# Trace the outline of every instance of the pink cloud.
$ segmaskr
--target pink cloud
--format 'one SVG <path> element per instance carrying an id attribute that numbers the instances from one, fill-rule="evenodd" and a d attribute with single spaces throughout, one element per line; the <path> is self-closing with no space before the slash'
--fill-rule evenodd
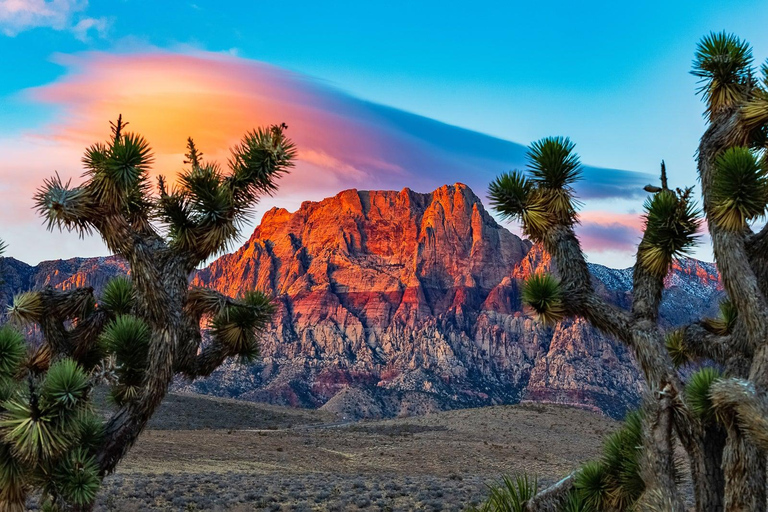
<path id="1" fill-rule="evenodd" d="M 71 30 L 77 38 L 86 42 L 89 38 L 89 31 L 94 30 L 101 38 L 108 28 L 110 23 L 107 18 L 82 18 L 75 24 L 73 17 L 87 8 L 88 0 L 0 0 L 0 30 L 7 36 L 14 36 L 21 32 L 34 28 L 45 27 L 57 30 Z"/>
<path id="2" fill-rule="evenodd" d="M 600 211 L 585 211 L 580 213 L 581 224 L 577 226 L 576 232 L 585 251 L 594 253 L 613 252 L 633 253 L 642 236 L 643 220 L 641 214 L 631 214 Z"/>
<path id="3" fill-rule="evenodd" d="M 398 189 L 405 187 L 427 192 L 447 183 L 465 182 L 483 197 L 491 180 L 501 172 L 526 165 L 524 146 L 355 98 L 315 79 L 252 60 L 211 52 L 173 53 L 164 50 L 127 54 L 89 53 L 56 56 L 56 61 L 67 69 L 58 81 L 26 91 L 27 100 L 50 106 L 54 114 L 51 121 L 17 137 L 0 140 L 0 148 L 7 157 L 0 164 L 2 201 L 12 206 L 0 218 L 17 217 L 30 221 L 33 190 L 57 169 L 64 178 L 73 177 L 76 183 L 82 173 L 79 163 L 83 148 L 108 136 L 109 124 L 120 112 L 131 128 L 147 137 L 156 154 L 154 172 L 173 178 L 182 167 L 186 138 L 191 135 L 207 158 L 225 163 L 229 149 L 248 129 L 284 122 L 299 151 L 296 169 L 281 181 L 277 196 L 263 200 L 261 211 L 274 205 L 294 209 L 304 200 L 319 200 L 347 188 Z M 648 179 L 644 174 L 587 168 L 578 192 L 581 197 L 634 197 Z M 599 249 L 599 236 L 586 234 L 590 244 Z"/>

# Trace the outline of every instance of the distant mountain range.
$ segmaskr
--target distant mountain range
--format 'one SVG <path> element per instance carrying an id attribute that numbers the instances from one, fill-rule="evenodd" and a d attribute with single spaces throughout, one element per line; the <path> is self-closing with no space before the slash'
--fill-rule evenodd
<path id="1" fill-rule="evenodd" d="M 210 286 L 233 296 L 252 287 L 273 293 L 279 310 L 262 343 L 262 360 L 247 369 L 229 362 L 209 379 L 176 385 L 199 392 L 302 407 L 322 407 L 353 417 L 381 417 L 423 413 L 443 409 L 531 401 L 567 403 L 596 409 L 616 418 L 638 403 L 643 384 L 629 352 L 622 346 L 596 332 L 582 319 L 565 321 L 553 328 L 542 327 L 524 313 L 520 300 L 521 283 L 534 272 L 550 268 L 550 258 L 539 247 L 510 233 L 487 213 L 478 197 L 465 185 L 455 184 L 424 194 L 411 191 L 345 191 L 319 202 L 305 202 L 294 214 L 280 208 L 268 211 L 248 241 L 233 254 L 225 255 L 192 277 L 195 284 Z M 33 267 L 8 257 L 2 260 L 5 282 L 0 289 L 0 306 L 6 305 L 17 291 L 51 285 L 65 288 L 89 284 L 98 289 L 110 278 L 128 270 L 118 258 L 92 258 L 45 262 Z M 679 262 L 667 279 L 661 311 L 663 324 L 672 327 L 715 313 L 722 293 L 714 264 L 688 259 Z M 591 264 L 596 290 L 610 301 L 626 306 L 630 304 L 632 269 L 617 270 Z"/>

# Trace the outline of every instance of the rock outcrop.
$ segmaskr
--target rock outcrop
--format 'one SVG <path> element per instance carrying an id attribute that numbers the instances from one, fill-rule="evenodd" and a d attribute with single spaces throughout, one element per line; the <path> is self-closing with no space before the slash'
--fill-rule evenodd
<path id="1" fill-rule="evenodd" d="M 262 339 L 262 361 L 247 368 L 229 362 L 208 379 L 178 385 L 196 391 L 302 407 L 324 407 L 352 417 L 391 416 L 527 400 L 567 403 L 597 409 L 617 418 L 637 403 L 643 385 L 630 354 L 622 346 L 601 335 L 581 319 L 569 320 L 553 328 L 543 328 L 524 313 L 519 297 L 523 281 L 533 273 L 551 268 L 550 258 L 540 248 L 511 234 L 487 213 L 478 197 L 466 185 L 454 184 L 425 195 L 411 191 L 344 191 L 320 202 L 305 202 L 294 214 L 280 208 L 268 211 L 248 241 L 238 251 L 220 258 L 194 276 L 192 281 L 234 296 L 254 287 L 274 294 L 278 310 L 273 323 Z M 668 277 L 661 316 L 668 327 L 714 313 L 721 292 L 715 265 L 684 259 Z M 48 285 L 64 287 L 87 284 L 99 288 L 107 278 L 127 270 L 123 263 L 113 258 L 46 262 L 33 268 L 6 257 L 6 280 L 0 300 L 6 303 L 11 292 Z M 595 287 L 611 302 L 626 305 L 631 301 L 631 269 L 615 270 L 591 264 Z"/>
<path id="2" fill-rule="evenodd" d="M 300 406 L 336 408 L 352 415 L 394 415 L 525 400 L 564 402 L 586 406 L 618 417 L 637 403 L 642 384 L 630 354 L 621 346 L 601 335 L 580 319 L 564 322 L 553 329 L 540 326 L 524 313 L 520 299 L 521 284 L 531 273 L 550 268 L 549 255 L 503 228 L 487 213 L 478 197 L 466 185 L 454 184 L 424 195 L 410 190 L 380 192 L 349 190 L 317 203 L 306 202 L 294 214 L 278 208 L 267 212 L 251 238 L 237 252 L 220 258 L 198 274 L 194 282 L 234 295 L 249 287 L 273 291 L 279 308 L 274 324 L 263 340 L 262 361 L 244 374 L 226 366 L 211 379 L 193 384 L 195 390 Z M 677 325 L 714 310 L 719 292 L 715 266 L 686 259 L 669 276 L 662 315 L 666 324 Z M 631 300 L 631 269 L 617 271 L 592 264 L 596 287 L 608 300 L 625 305 Z M 360 404 L 355 413 L 349 404 Z"/>

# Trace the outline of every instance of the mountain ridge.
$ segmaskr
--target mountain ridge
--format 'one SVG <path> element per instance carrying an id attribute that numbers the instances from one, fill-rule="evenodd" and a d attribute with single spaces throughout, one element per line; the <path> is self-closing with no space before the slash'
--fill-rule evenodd
<path id="1" fill-rule="evenodd" d="M 582 319 L 568 320 L 551 329 L 539 325 L 525 314 L 519 299 L 522 281 L 534 272 L 553 269 L 548 255 L 541 248 L 514 235 L 496 222 L 469 187 L 458 182 L 425 194 L 406 189 L 399 191 L 366 191 L 350 189 L 322 201 L 303 203 L 295 213 L 276 208 L 267 211 L 249 239 L 237 251 L 223 256 L 195 274 L 191 281 L 234 296 L 253 287 L 274 293 L 278 313 L 262 340 L 262 360 L 245 370 L 229 362 L 208 380 L 177 384 L 184 389 L 293 406 L 322 407 L 354 417 L 396 416 L 455 408 L 530 400 L 571 404 L 600 410 L 617 418 L 637 403 L 643 384 L 627 349 L 596 332 Z M 678 262 L 666 282 L 660 317 L 666 326 L 677 325 L 714 312 L 720 293 L 715 265 L 688 259 Z M 65 287 L 88 283 L 98 288 L 108 277 L 126 270 L 117 259 L 81 260 L 25 270 L 29 276 L 12 282 Z M 627 307 L 631 299 L 631 268 L 621 270 L 590 264 L 596 290 L 612 302 Z"/>

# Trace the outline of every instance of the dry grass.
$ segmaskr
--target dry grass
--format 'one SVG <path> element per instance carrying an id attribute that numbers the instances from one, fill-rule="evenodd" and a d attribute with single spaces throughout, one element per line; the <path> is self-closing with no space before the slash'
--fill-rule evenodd
<path id="1" fill-rule="evenodd" d="M 421 417 L 342 424 L 328 413 L 201 397 L 172 395 L 116 474 L 108 478 L 97 509 L 101 510 L 460 510 L 486 496 L 485 484 L 502 474 L 526 471 L 539 475 L 545 481 L 555 480 L 598 452 L 603 437 L 618 425 L 611 420 L 588 411 L 551 405 L 502 406 L 445 412 Z"/>

